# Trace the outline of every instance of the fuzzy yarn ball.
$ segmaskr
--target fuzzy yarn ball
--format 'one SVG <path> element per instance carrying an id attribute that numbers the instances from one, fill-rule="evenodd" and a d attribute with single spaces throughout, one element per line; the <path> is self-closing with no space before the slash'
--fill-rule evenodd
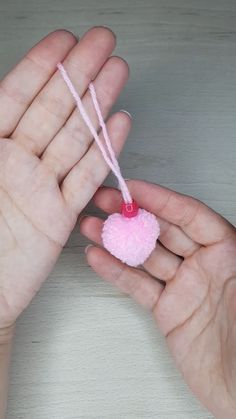
<path id="1" fill-rule="evenodd" d="M 104 246 L 111 254 L 125 263 L 130 266 L 136 267 L 144 263 L 154 249 L 160 232 L 159 224 L 155 216 L 149 212 L 143 209 L 139 209 L 137 214 L 135 217 L 129 218 L 119 213 L 115 213 L 109 216 L 103 225 L 102 238 Z"/>

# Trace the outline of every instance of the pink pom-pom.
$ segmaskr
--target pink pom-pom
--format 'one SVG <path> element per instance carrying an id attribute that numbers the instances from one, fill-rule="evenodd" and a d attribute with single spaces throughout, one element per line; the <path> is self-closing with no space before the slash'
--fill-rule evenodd
<path id="1" fill-rule="evenodd" d="M 119 259 L 123 262 L 131 266 L 135 267 L 144 263 L 154 249 L 160 232 L 159 224 L 155 216 L 143 209 L 139 209 L 137 215 L 131 218 L 125 217 L 124 215 L 116 213 L 109 216 L 105 222 L 103 227 L 102 236 L 104 246 L 111 254 Z"/>

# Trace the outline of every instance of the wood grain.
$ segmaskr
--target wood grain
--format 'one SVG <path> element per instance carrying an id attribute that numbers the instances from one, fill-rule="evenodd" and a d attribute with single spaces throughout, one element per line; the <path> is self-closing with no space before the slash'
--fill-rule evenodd
<path id="1" fill-rule="evenodd" d="M 108 25 L 116 32 L 118 39 L 117 53 L 128 60 L 131 70 L 130 80 L 116 107 L 128 109 L 133 116 L 134 126 L 121 160 L 125 176 L 142 178 L 162 184 L 201 199 L 235 223 L 236 221 L 235 167 L 236 137 L 235 105 L 236 91 L 235 75 L 236 61 L 236 2 L 232 0 L 139 0 L 125 1 L 39 0 L 10 1 L 0 3 L 1 75 L 8 71 L 31 45 L 53 29 L 65 27 L 79 35 L 93 25 Z M 164 342 L 149 316 L 127 298 L 99 280 L 87 265 L 83 256 L 85 241 L 75 229 L 54 271 L 31 305 L 18 322 L 12 365 L 8 414 L 7 419 L 98 419 L 155 419 L 207 419 L 213 417 L 202 408 L 190 393 L 172 362 Z"/>

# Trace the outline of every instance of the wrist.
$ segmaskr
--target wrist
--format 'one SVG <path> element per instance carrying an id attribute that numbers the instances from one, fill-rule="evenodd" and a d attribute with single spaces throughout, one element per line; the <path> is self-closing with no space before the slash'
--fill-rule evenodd
<path id="1" fill-rule="evenodd" d="M 228 402 L 223 405 L 225 406 L 220 405 L 219 407 L 211 411 L 216 419 L 235 419 L 236 417 L 236 402 L 229 396 L 227 401 Z"/>
<path id="2" fill-rule="evenodd" d="M 12 341 L 14 336 L 15 324 L 14 324 L 1 328 L 0 329 L 0 348 L 4 346 L 4 347 L 10 345 Z"/>
<path id="3" fill-rule="evenodd" d="M 235 409 L 230 407 L 229 409 L 218 412 L 215 413 L 214 418 L 217 419 L 235 419 L 236 415 L 236 407 Z"/>
<path id="4" fill-rule="evenodd" d="M 8 385 L 9 373 L 8 373 L 10 362 L 11 351 L 12 343 L 14 332 L 14 326 L 3 327 L 5 328 L 0 328 L 0 418 L 5 418 L 6 407 L 7 401 Z"/>

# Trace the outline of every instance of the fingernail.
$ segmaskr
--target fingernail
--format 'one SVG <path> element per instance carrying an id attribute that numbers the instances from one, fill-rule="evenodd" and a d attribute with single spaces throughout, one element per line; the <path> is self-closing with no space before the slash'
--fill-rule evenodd
<path id="1" fill-rule="evenodd" d="M 125 113 L 132 119 L 132 116 L 131 115 L 127 110 L 121 109 L 120 112 L 124 112 Z"/>
<path id="2" fill-rule="evenodd" d="M 103 28 L 111 32 L 114 37 L 115 41 L 116 39 L 116 35 L 111 28 L 105 25 L 96 25 L 94 26 L 90 29 L 95 29 L 93 28 L 98 29 Z"/>
<path id="3" fill-rule="evenodd" d="M 89 248 L 94 246 L 90 244 L 87 246 L 86 246 L 85 250 L 85 254 L 87 254 Z"/>

